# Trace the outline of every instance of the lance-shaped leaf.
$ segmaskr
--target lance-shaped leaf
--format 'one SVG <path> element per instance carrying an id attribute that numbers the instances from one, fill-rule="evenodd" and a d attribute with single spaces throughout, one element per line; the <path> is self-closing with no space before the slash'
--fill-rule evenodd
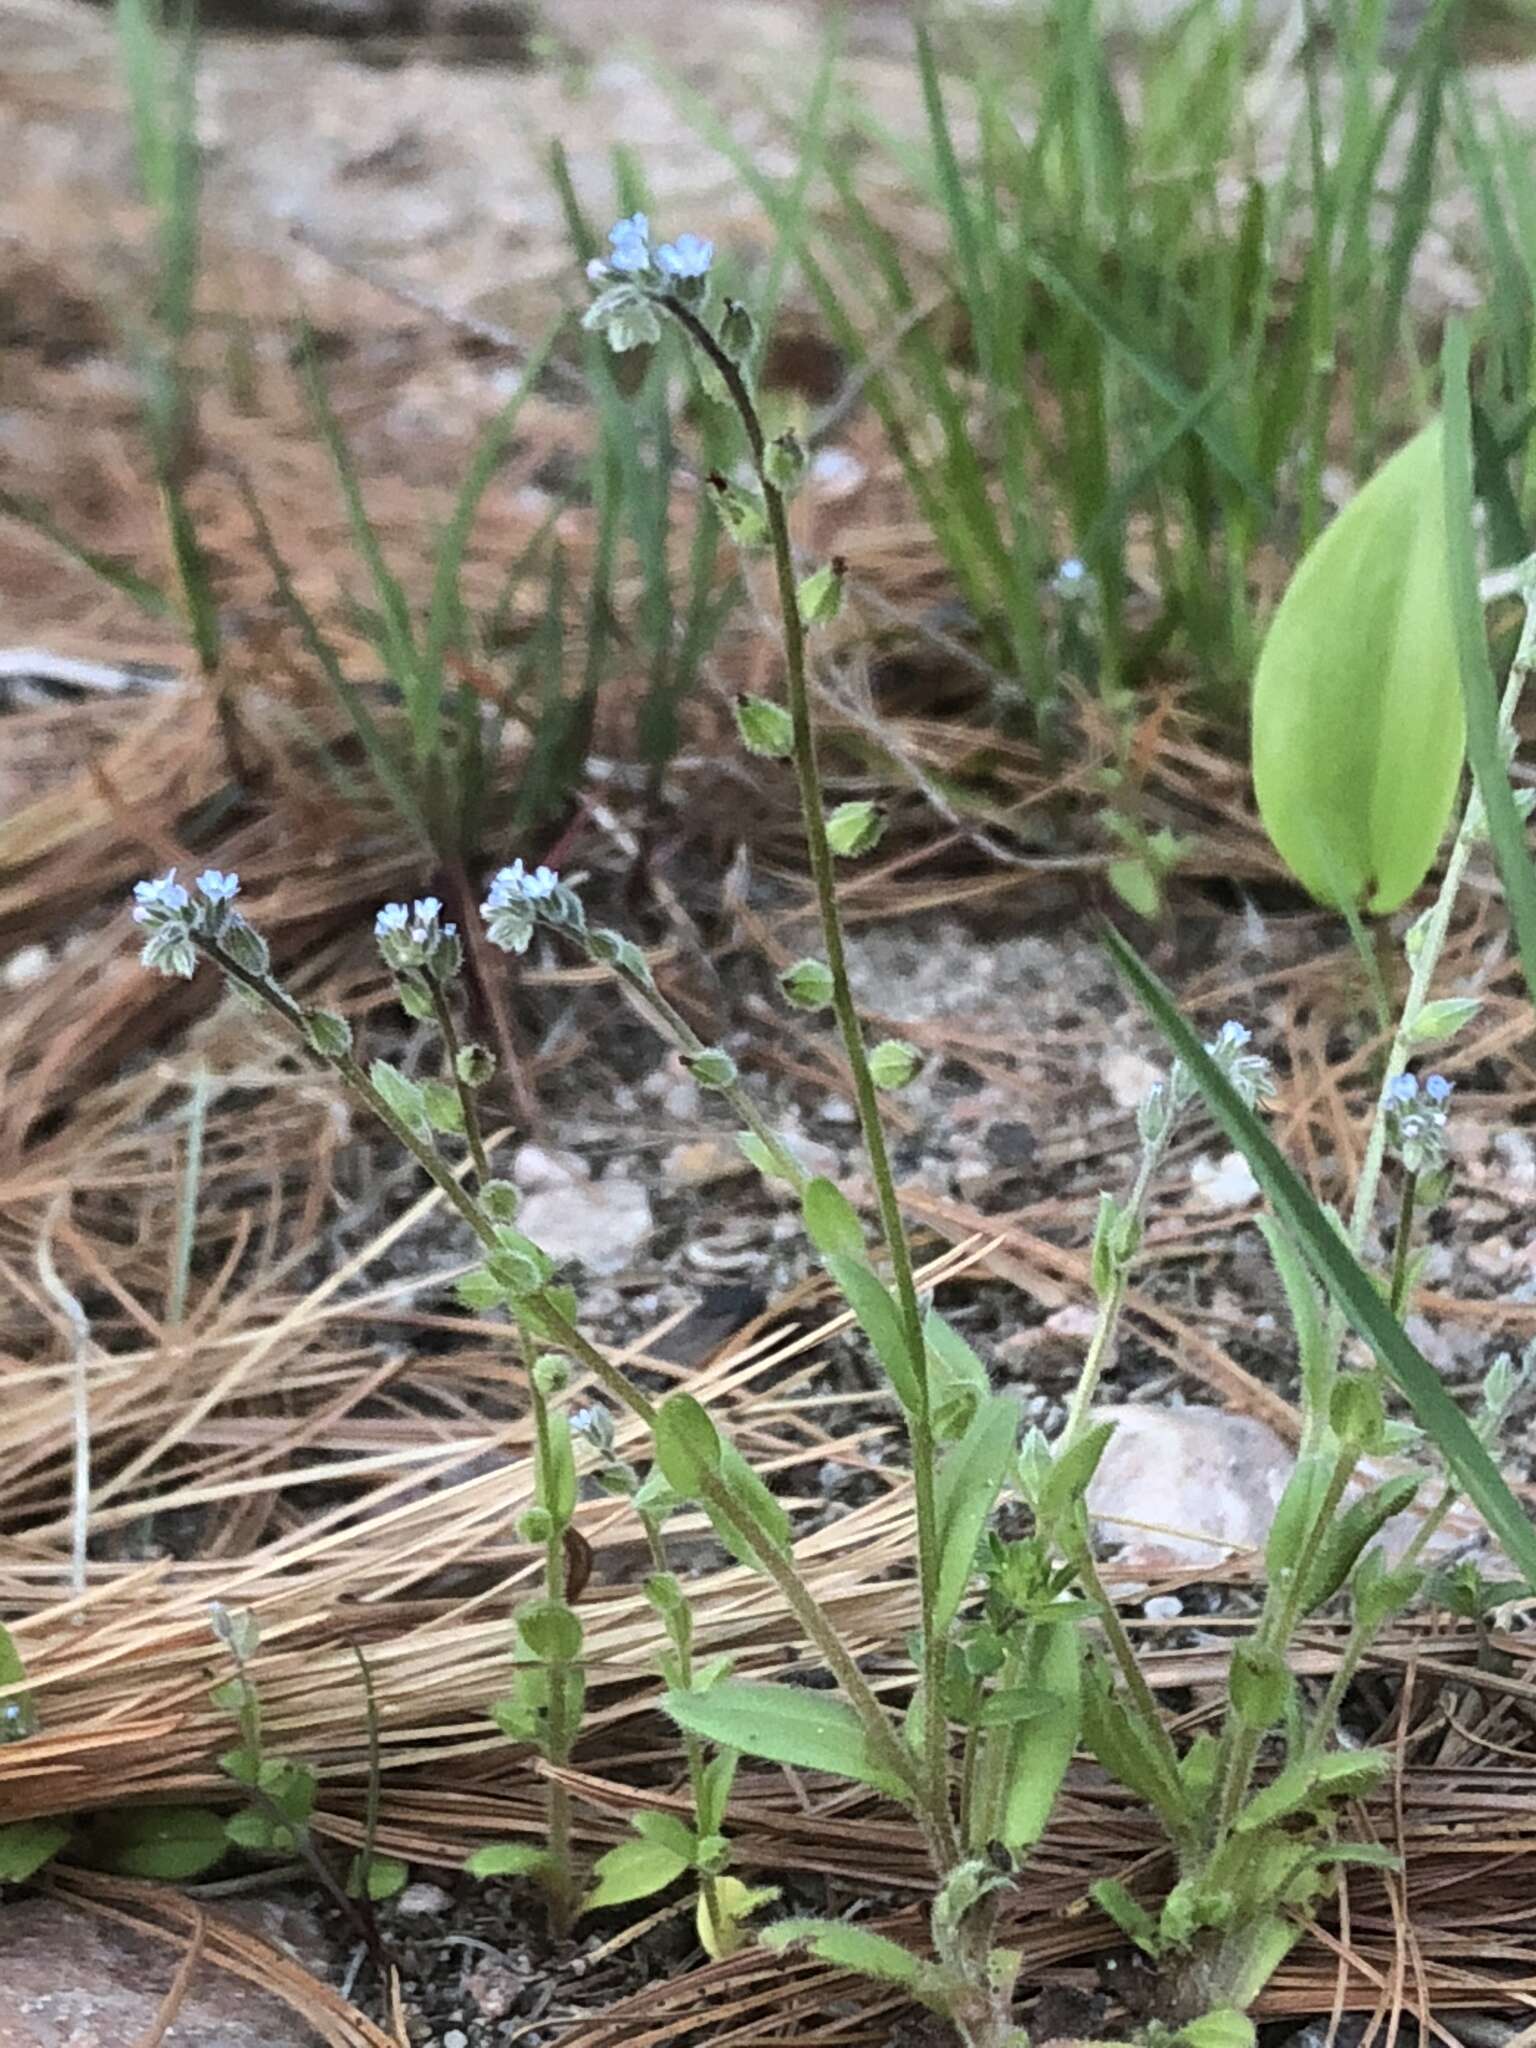
<path id="1" fill-rule="evenodd" d="M 984 1400 L 964 1436 L 946 1455 L 938 1469 L 935 1490 L 939 1540 L 939 1570 L 932 1625 L 938 1632 L 947 1628 L 961 1604 L 975 1565 L 977 1546 L 1017 1447 L 1020 1410 L 1011 1398 L 999 1395 Z"/>
<path id="2" fill-rule="evenodd" d="M 829 1773 L 867 1784 L 903 1799 L 910 1789 L 882 1763 L 870 1758 L 867 1730 L 855 1711 L 829 1692 L 775 1683 L 724 1681 L 705 1693 L 670 1691 L 662 1701 L 667 1712 L 683 1729 L 719 1746 L 793 1767 Z"/>
<path id="3" fill-rule="evenodd" d="M 1463 762 L 1464 722 L 1446 540 L 1443 431 L 1435 421 L 1392 457 L 1332 522 L 1302 560 L 1270 625 L 1255 679 L 1252 710 L 1252 759 L 1256 796 L 1271 841 L 1304 886 L 1321 901 L 1390 913 L 1422 883 L 1444 834 Z"/>
<path id="4" fill-rule="evenodd" d="M 1529 1585 L 1536 1588 L 1536 1529 L 1438 1375 L 1391 1314 L 1375 1282 L 1340 1238 L 1337 1230 L 1181 1016 L 1169 992 L 1118 934 L 1110 930 L 1106 940 L 1123 974 L 1188 1069 L 1229 1141 L 1242 1152 L 1262 1188 L 1341 1311 L 1372 1349 L 1411 1404 L 1416 1417 Z"/>

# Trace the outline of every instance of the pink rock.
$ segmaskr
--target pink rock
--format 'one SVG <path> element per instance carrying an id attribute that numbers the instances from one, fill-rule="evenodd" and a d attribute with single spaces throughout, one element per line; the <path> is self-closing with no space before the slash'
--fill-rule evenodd
<path id="1" fill-rule="evenodd" d="M 1117 1404 L 1096 1411 L 1099 1418 L 1117 1424 L 1087 1497 L 1102 1542 L 1118 1547 L 1118 1560 L 1139 1569 L 1154 1570 L 1222 1562 L 1235 1551 L 1261 1548 L 1294 1462 L 1291 1450 L 1264 1422 L 1207 1407 L 1171 1409 Z"/>

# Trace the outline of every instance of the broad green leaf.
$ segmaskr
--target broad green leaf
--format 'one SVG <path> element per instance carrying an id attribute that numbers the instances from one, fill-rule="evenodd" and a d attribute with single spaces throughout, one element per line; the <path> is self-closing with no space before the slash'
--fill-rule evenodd
<path id="1" fill-rule="evenodd" d="M 776 1951 L 802 1945 L 821 1961 L 870 1977 L 914 1988 L 924 1967 L 922 1959 L 890 1938 L 843 1922 L 811 1918 L 792 1918 L 778 1922 L 759 1933 L 760 1945 Z"/>
<path id="2" fill-rule="evenodd" d="M 705 1480 L 719 1472 L 724 1451 L 719 1434 L 704 1408 L 694 1397 L 679 1393 L 667 1397 L 658 1411 L 654 1435 L 656 1458 L 668 1483 L 684 1498 L 696 1498 Z"/>
<path id="3" fill-rule="evenodd" d="M 1249 1834 L 1316 1803 L 1352 1797 L 1371 1789 L 1386 1774 L 1391 1764 L 1390 1754 L 1381 1748 L 1327 1753 L 1287 1766 L 1245 1805 L 1233 1823 L 1233 1834 Z"/>
<path id="4" fill-rule="evenodd" d="M 936 1407 L 948 1393 L 961 1389 L 972 1389 L 980 1396 L 991 1390 L 986 1366 L 968 1342 L 934 1309 L 930 1308 L 924 1319 L 924 1335 L 928 1353 L 930 1393 Z"/>
<path id="5" fill-rule="evenodd" d="M 347 1878 L 346 1889 L 349 1897 L 357 1898 L 363 1895 L 366 1875 L 366 1895 L 371 1900 L 377 1902 L 396 1896 L 405 1886 L 409 1878 L 409 1865 L 400 1859 L 375 1855 L 368 1859 L 365 1874 L 364 1860 L 360 1852 L 352 1859 Z"/>
<path id="6" fill-rule="evenodd" d="M 1418 888 L 1436 855 L 1455 797 L 1463 759 L 1464 726 L 1446 545 L 1444 433 L 1435 421 L 1392 457 L 1333 521 L 1302 560 L 1271 623 L 1254 680 L 1251 759 L 1257 800 L 1270 839 L 1299 880 L 1320 901 L 1391 912 Z"/>
<path id="7" fill-rule="evenodd" d="M 111 1811 L 95 1815 L 81 1846 L 81 1855 L 93 1865 L 126 1876 L 181 1882 L 201 1875 L 220 1861 L 230 1845 L 224 1816 L 210 1810 L 193 1807 L 169 1806 Z"/>
<path id="8" fill-rule="evenodd" d="M 945 1454 L 936 1476 L 935 1497 L 938 1524 L 939 1570 L 932 1625 L 939 1632 L 948 1628 L 961 1604 L 974 1569 L 978 1545 L 1018 1444 L 1019 1408 L 1012 1398 L 995 1394 L 982 1403 L 965 1435 Z"/>
<path id="9" fill-rule="evenodd" d="M 1005 1846 L 1016 1853 L 1033 1845 L 1044 1830 L 1080 1737 L 1082 1634 L 1073 1620 L 1048 1620 L 1033 1623 L 1022 1676 L 1026 1688 L 1050 1693 L 1055 1703 L 1049 1712 L 1016 1725 L 1011 1739 L 1002 1838 Z"/>
<path id="10" fill-rule="evenodd" d="M 499 1843 L 486 1845 L 472 1853 L 465 1863 L 466 1873 L 479 1878 L 512 1877 L 542 1878 L 552 1865 L 548 1851 L 527 1843 Z"/>
<path id="11" fill-rule="evenodd" d="M 671 1691 L 662 1700 L 667 1713 L 684 1729 L 718 1745 L 773 1762 L 845 1777 L 905 1799 L 910 1788 L 890 1770 L 870 1757 L 865 1727 L 853 1709 L 830 1692 L 776 1683 L 725 1680 L 706 1693 Z"/>
<path id="12" fill-rule="evenodd" d="M 667 1849 L 691 1866 L 698 1854 L 698 1842 L 693 1830 L 679 1816 L 663 1812 L 646 1812 L 632 1816 L 631 1825 L 640 1837 Z"/>
<path id="13" fill-rule="evenodd" d="M 1536 873 L 1505 763 L 1474 553 L 1472 459 L 1467 332 L 1461 320 L 1453 318 L 1447 326 L 1442 362 L 1446 436 L 1444 530 L 1460 687 L 1465 709 L 1468 752 L 1516 936 L 1527 990 L 1536 1003 Z"/>
<path id="14" fill-rule="evenodd" d="M 1262 1188 L 1345 1316 L 1372 1349 L 1408 1399 L 1418 1420 L 1529 1585 L 1536 1589 L 1536 1529 L 1438 1375 L 1392 1317 L 1375 1282 L 1348 1250 L 1330 1219 L 1284 1159 L 1253 1112 L 1242 1102 L 1178 1011 L 1170 994 L 1125 941 L 1110 929 L 1106 941 L 1121 970 L 1191 1074 L 1228 1140 L 1243 1153 Z"/>
<path id="15" fill-rule="evenodd" d="M 857 1213 L 847 1199 L 829 1179 L 817 1178 L 809 1183 L 801 1200 L 806 1230 L 817 1250 L 826 1258 L 862 1259 L 866 1253 L 864 1232 Z"/>
<path id="16" fill-rule="evenodd" d="M 63 1848 L 70 1838 L 71 1829 L 63 1822 L 50 1819 L 38 1819 L 0 1826 L 0 1885 L 23 1883 Z"/>
<path id="17" fill-rule="evenodd" d="M 882 1365 L 902 1406 L 911 1414 L 919 1404 L 919 1384 L 899 1310 L 889 1291 L 862 1256 L 828 1256 L 824 1259 L 829 1273 L 848 1303 Z"/>
<path id="18" fill-rule="evenodd" d="M 594 1870 L 595 1882 L 583 1900 L 582 1911 L 591 1911 L 649 1897 L 670 1885 L 689 1868 L 689 1860 L 659 1842 L 641 1838 L 621 1843 L 599 1858 Z"/>

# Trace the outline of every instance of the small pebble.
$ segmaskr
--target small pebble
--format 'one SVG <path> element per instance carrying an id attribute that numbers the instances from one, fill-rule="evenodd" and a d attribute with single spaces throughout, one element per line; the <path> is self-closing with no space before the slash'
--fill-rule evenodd
<path id="1" fill-rule="evenodd" d="M 469 2048 L 469 2037 L 463 2030 L 456 2028 L 446 2031 L 442 2037 L 442 2048 Z"/>
<path id="2" fill-rule="evenodd" d="M 450 1894 L 438 1885 L 423 1880 L 407 1885 L 399 1894 L 395 1902 L 395 1912 L 405 1916 L 430 1916 L 444 1913 L 451 1907 L 452 1901 Z"/>
<path id="3" fill-rule="evenodd" d="M 1183 1614 L 1183 1602 L 1177 1595 L 1168 1594 L 1151 1597 L 1144 1604 L 1143 1611 L 1147 1619 L 1155 1621 L 1173 1621 Z"/>

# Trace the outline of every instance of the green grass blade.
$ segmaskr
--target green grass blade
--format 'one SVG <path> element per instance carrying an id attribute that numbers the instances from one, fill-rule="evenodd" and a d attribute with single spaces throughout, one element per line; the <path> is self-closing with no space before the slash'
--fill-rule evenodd
<path id="1" fill-rule="evenodd" d="M 29 528 L 104 584 L 130 600 L 148 616 L 158 619 L 174 618 L 175 605 L 163 590 L 115 557 L 87 547 L 62 528 L 38 501 L 0 487 L 0 516 L 8 517 Z"/>
<path id="2" fill-rule="evenodd" d="M 1464 322 L 1454 318 L 1447 327 L 1442 358 L 1443 382 L 1445 507 L 1451 595 L 1466 725 L 1466 744 L 1517 939 L 1527 989 L 1536 1003 L 1536 876 L 1526 844 L 1525 828 L 1513 795 L 1501 739 L 1496 687 L 1489 658 L 1474 550 L 1473 465 L 1468 339 Z"/>
<path id="3" fill-rule="evenodd" d="M 1536 1529 L 1433 1368 L 1391 1315 L 1372 1276 L 1359 1264 L 1328 1217 L 1276 1147 L 1256 1115 L 1246 1107 L 1179 1012 L 1170 993 L 1119 934 L 1109 928 L 1106 941 L 1120 971 L 1193 1078 L 1219 1126 L 1246 1159 L 1257 1181 L 1345 1317 L 1370 1347 L 1407 1398 L 1417 1418 L 1528 1584 L 1536 1589 Z"/>

